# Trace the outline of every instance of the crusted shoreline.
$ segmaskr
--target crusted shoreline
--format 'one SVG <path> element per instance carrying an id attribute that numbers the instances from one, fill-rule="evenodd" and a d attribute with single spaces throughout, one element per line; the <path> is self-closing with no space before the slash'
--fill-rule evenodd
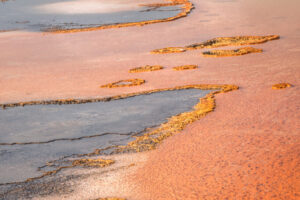
<path id="1" fill-rule="evenodd" d="M 38 105 L 47 105 L 54 104 L 58 105 L 67 104 L 79 104 L 97 102 L 102 102 L 119 99 L 123 99 L 126 98 L 145 94 L 149 94 L 157 92 L 166 91 L 178 90 L 183 89 L 193 89 L 191 88 L 207 90 L 221 89 L 225 91 L 228 91 L 228 89 L 233 88 L 229 91 L 236 89 L 238 89 L 238 87 L 234 85 L 230 85 L 208 84 L 197 84 L 195 85 L 177 86 L 177 87 L 162 89 L 157 89 L 146 91 L 133 93 L 118 95 L 110 97 L 95 98 L 85 99 L 74 99 L 72 98 L 68 99 L 46 100 L 29 101 L 12 103 L 8 103 L 0 104 L 0 105 L 3 109 L 21 106 Z"/>
<path id="2" fill-rule="evenodd" d="M 126 80 L 122 80 L 115 82 L 107 84 L 100 86 L 102 88 L 108 88 L 125 87 L 130 87 L 140 85 L 145 83 L 146 81 L 142 79 L 128 79 Z"/>
<path id="3" fill-rule="evenodd" d="M 157 145 L 167 138 L 181 131 L 189 124 L 203 117 L 215 109 L 215 101 L 214 97 L 216 94 L 229 92 L 238 89 L 238 86 L 232 85 L 218 85 L 201 84 L 197 85 L 190 85 L 173 87 L 173 88 L 158 89 L 147 91 L 109 97 L 92 99 L 75 99 L 40 101 L 23 102 L 10 104 L 0 104 L 3 107 L 12 107 L 33 105 L 66 104 L 77 104 L 107 101 L 128 98 L 135 96 L 165 91 L 169 91 L 187 89 L 214 90 L 204 97 L 199 99 L 199 102 L 195 105 L 191 111 L 184 112 L 169 118 L 167 122 L 159 125 L 155 128 L 151 129 L 141 136 L 132 136 L 136 139 L 126 145 L 113 146 L 103 149 L 97 149 L 90 153 L 79 156 L 94 156 L 105 155 L 105 151 L 111 151 L 109 154 L 132 153 L 142 152 L 155 149 Z M 112 165 L 116 161 L 99 158 L 100 159 L 88 159 L 87 158 L 74 160 L 70 165 L 64 166 L 59 166 L 54 170 L 46 172 L 38 177 L 33 177 L 22 182 L 8 183 L 11 184 L 15 184 L 27 182 L 45 177 L 50 175 L 54 175 L 64 169 L 78 166 L 89 167 L 104 167 Z M 51 167 L 51 161 L 46 165 Z"/>
<path id="4" fill-rule="evenodd" d="M 116 24 L 105 25 L 94 27 L 85 28 L 67 29 L 48 29 L 44 30 L 45 32 L 56 33 L 71 33 L 87 31 L 101 30 L 103 29 L 120 28 L 134 26 L 143 26 L 149 24 L 157 23 L 166 22 L 172 21 L 180 18 L 185 17 L 189 14 L 194 7 L 192 3 L 188 0 L 168 0 L 172 2 L 168 3 L 164 3 L 150 4 L 141 5 L 141 6 L 156 7 L 173 6 L 178 5 L 182 5 L 182 12 L 181 12 L 175 16 L 163 19 L 145 21 L 137 22 L 132 22 Z"/>

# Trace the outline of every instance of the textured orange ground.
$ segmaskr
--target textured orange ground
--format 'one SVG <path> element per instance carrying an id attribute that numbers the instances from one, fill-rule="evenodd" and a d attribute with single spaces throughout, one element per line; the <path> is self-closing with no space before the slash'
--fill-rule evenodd
<path id="1" fill-rule="evenodd" d="M 101 188 L 109 196 L 125 197 L 129 200 L 192 199 L 299 199 L 300 155 L 300 124 L 300 68 L 300 27 L 299 0 L 281 1 L 268 0 L 222 1 L 209 0 L 205 1 L 192 1 L 196 8 L 189 16 L 172 22 L 135 27 L 68 34 L 46 34 L 17 32 L 0 34 L 0 103 L 47 99 L 100 97 L 190 84 L 234 84 L 240 86 L 240 90 L 216 96 L 216 110 L 200 120 L 188 126 L 182 133 L 170 138 L 160 145 L 157 150 L 146 153 L 148 160 L 138 164 L 137 171 L 127 171 L 121 176 L 112 176 L 108 181 L 103 177 L 103 188 L 97 180 L 86 183 L 86 190 L 74 191 L 82 194 L 73 196 L 88 198 L 96 191 L 98 197 L 102 197 Z M 189 51 L 184 53 L 157 55 L 148 53 L 152 50 L 170 46 L 182 46 L 208 40 L 217 37 L 243 35 L 267 35 L 278 34 L 282 39 L 255 46 L 264 50 L 262 54 L 252 54 L 236 57 L 209 59 L 201 57 L 201 50 Z M 109 89 L 99 88 L 99 85 L 130 78 L 137 78 L 147 80 L 145 84 L 135 87 Z M 127 72 L 132 66 L 157 65 L 167 66 L 164 70 L 148 73 L 132 74 Z M 171 66 L 194 64 L 199 66 L 198 70 L 173 71 Z M 283 82 L 291 83 L 293 87 L 280 90 L 271 90 L 272 85 Z M 97 190 L 89 189 L 98 186 Z"/>
<path id="2" fill-rule="evenodd" d="M 293 109 L 299 109 L 299 104 L 293 96 L 294 91 L 287 91 L 277 94 L 265 87 L 264 89 L 253 90 L 258 94 L 245 100 L 242 98 L 244 91 L 237 91 L 229 97 L 226 93 L 221 97 L 217 97 L 217 108 L 215 112 L 188 127 L 184 132 L 166 141 L 157 151 L 150 153 L 150 157 L 143 168 L 138 171 L 130 180 L 140 186 L 136 190 L 141 192 L 137 199 L 295 199 L 299 198 L 300 157 L 299 134 L 299 124 L 295 123 L 295 119 L 299 120 L 300 113 L 293 113 Z M 283 107 L 283 102 L 292 102 Z M 264 100 L 267 96 L 269 100 Z"/>

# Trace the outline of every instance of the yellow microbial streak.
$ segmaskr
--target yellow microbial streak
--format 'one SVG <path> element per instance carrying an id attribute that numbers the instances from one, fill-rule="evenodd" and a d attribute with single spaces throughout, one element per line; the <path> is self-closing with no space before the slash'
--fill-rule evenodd
<path id="1" fill-rule="evenodd" d="M 77 166 L 94 167 L 105 167 L 110 165 L 116 162 L 112 160 L 98 159 L 78 159 L 80 160 L 76 160 L 72 162 L 72 166 Z"/>
<path id="2" fill-rule="evenodd" d="M 173 70 L 178 71 L 187 70 L 196 69 L 199 67 L 196 65 L 183 65 L 181 66 L 173 67 Z"/>
<path id="3" fill-rule="evenodd" d="M 186 50 L 185 48 L 181 47 L 165 47 L 167 48 L 157 49 L 152 51 L 149 53 L 156 54 L 161 54 L 174 53 L 178 53 L 185 52 Z"/>
<path id="4" fill-rule="evenodd" d="M 159 65 L 155 65 L 151 66 L 152 65 L 148 65 L 144 66 L 135 68 L 129 70 L 129 73 L 135 73 L 144 72 L 153 71 L 162 70 L 163 68 L 163 67 Z"/>
<path id="5" fill-rule="evenodd" d="M 284 89 L 290 87 L 292 87 L 292 85 L 288 83 L 277 83 L 279 84 L 274 84 L 272 87 L 272 89 L 276 90 L 280 89 Z"/>
<path id="6" fill-rule="evenodd" d="M 118 95 L 110 97 L 99 98 L 87 99 L 63 99 L 51 100 L 31 101 L 26 102 L 10 103 L 0 104 L 0 105 L 3 109 L 8 108 L 23 106 L 36 105 L 55 105 L 74 104 L 80 104 L 98 102 L 105 102 L 113 100 L 122 99 L 139 95 L 155 93 L 156 92 L 169 91 L 183 89 L 191 89 L 189 88 L 203 89 L 210 90 L 221 89 L 225 91 L 224 88 L 226 86 L 226 88 L 230 86 L 226 85 L 205 85 L 201 84 L 202 85 L 195 85 L 181 86 L 173 88 L 163 89 L 156 89 L 148 91 L 133 93 Z M 232 85 L 232 87 L 238 87 L 233 85 Z"/>
<path id="7" fill-rule="evenodd" d="M 141 79 L 129 79 L 125 80 L 122 80 L 115 82 L 100 86 L 102 88 L 109 88 L 124 87 L 128 87 L 140 85 L 145 83 L 145 80 Z"/>

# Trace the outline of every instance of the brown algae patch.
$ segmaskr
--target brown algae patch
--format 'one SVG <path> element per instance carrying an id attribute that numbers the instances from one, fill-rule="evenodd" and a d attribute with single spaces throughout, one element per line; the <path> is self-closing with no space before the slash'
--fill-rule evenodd
<path id="1" fill-rule="evenodd" d="M 159 65 L 155 65 L 151 66 L 152 65 L 148 65 L 144 66 L 135 68 L 129 70 L 129 73 L 137 73 L 144 72 L 153 71 L 162 70 L 163 68 L 163 67 Z"/>
<path id="2" fill-rule="evenodd" d="M 205 48 L 215 48 L 227 46 L 236 46 L 249 45 L 260 44 L 273 40 L 279 39 L 281 37 L 278 35 L 269 35 L 267 36 L 244 36 L 224 37 L 219 37 L 211 39 L 201 43 L 197 43 L 183 47 L 168 47 L 151 51 L 151 53 L 177 53 L 184 52 L 188 50 L 202 49 Z M 174 48 L 182 50 L 180 51 L 173 51 L 169 50 L 169 48 Z"/>
<path id="3" fill-rule="evenodd" d="M 145 83 L 145 80 L 141 79 L 129 79 L 125 80 L 122 80 L 108 84 L 100 86 L 102 88 L 109 88 L 124 87 L 128 87 L 140 85 Z"/>
<path id="4" fill-rule="evenodd" d="M 178 71 L 187 70 L 196 69 L 199 67 L 196 65 L 183 65 L 181 66 L 173 67 L 173 70 Z"/>
<path id="5" fill-rule="evenodd" d="M 251 47 L 243 47 L 245 48 L 241 48 L 232 50 L 214 50 L 202 52 L 202 55 L 205 57 L 224 57 L 235 56 L 239 56 L 252 53 L 260 53 L 264 50 Z"/>
<path id="6" fill-rule="evenodd" d="M 73 161 L 72 166 L 77 166 L 94 167 L 102 167 L 100 168 L 105 167 L 110 165 L 116 162 L 112 160 L 98 159 L 80 159 L 78 160 Z"/>
<path id="7" fill-rule="evenodd" d="M 280 89 L 284 89 L 290 87 L 292 87 L 292 85 L 288 83 L 280 83 L 272 85 L 272 89 L 276 90 Z"/>
<path id="8" fill-rule="evenodd" d="M 174 53 L 178 53 L 185 52 L 186 50 L 185 48 L 179 47 L 166 47 L 168 48 L 157 49 L 150 52 L 152 54 L 161 54 Z"/>
<path id="9" fill-rule="evenodd" d="M 145 6 L 154 8 L 158 7 L 171 6 L 182 5 L 182 10 L 180 13 L 175 16 L 163 19 L 149 20 L 150 21 L 134 22 L 123 23 L 117 24 L 105 25 L 94 27 L 83 28 L 67 29 L 60 29 L 54 28 L 45 30 L 46 32 L 61 33 L 70 33 L 86 31 L 90 31 L 106 29 L 115 28 L 120 28 L 134 26 L 142 26 L 155 23 L 167 22 L 175 20 L 180 18 L 185 17 L 189 14 L 194 7 L 192 3 L 188 0 L 169 0 L 172 2 L 168 3 L 147 4 L 140 6 Z"/>
<path id="10" fill-rule="evenodd" d="M 127 200 L 123 198 L 118 198 L 112 197 L 110 198 L 101 198 L 96 200 Z"/>

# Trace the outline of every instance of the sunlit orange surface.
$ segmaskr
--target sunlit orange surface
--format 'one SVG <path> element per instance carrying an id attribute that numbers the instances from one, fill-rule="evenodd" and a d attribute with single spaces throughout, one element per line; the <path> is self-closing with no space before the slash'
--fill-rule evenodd
<path id="1" fill-rule="evenodd" d="M 6 103 L 47 99 L 103 97 L 134 92 L 192 84 L 231 84 L 238 85 L 240 90 L 216 96 L 216 110 L 205 117 L 189 125 L 180 133 L 164 141 L 156 150 L 134 155 L 121 155 L 123 161 L 136 163 L 135 167 L 122 170 L 104 178 L 86 180 L 70 195 L 75 199 L 89 199 L 107 196 L 125 198 L 129 200 L 204 199 L 299 199 L 300 184 L 299 180 L 300 174 L 300 122 L 300 77 L 300 15 L 299 11 L 300 1 L 296 0 L 285 1 L 259 0 L 231 1 L 202 0 L 197 1 L 193 0 L 196 9 L 188 16 L 171 22 L 152 24 L 146 26 L 62 34 L 22 32 L 10 32 L 0 33 L 0 103 Z M 150 54 L 150 50 L 174 46 L 183 46 L 208 40 L 217 37 L 227 37 L 241 35 L 280 35 L 281 39 L 262 44 L 252 46 L 263 49 L 263 53 L 223 58 L 206 58 L 201 56 L 202 49 L 174 54 Z M 133 78 L 145 79 L 146 83 L 137 87 L 99 88 L 100 85 Z M 148 73 L 127 73 L 130 69 L 146 65 L 162 65 L 165 69 Z M 198 70 L 173 71 L 172 67 L 181 65 L 198 65 Z M 272 85 L 285 82 L 290 83 L 293 87 L 272 91 Z"/>

